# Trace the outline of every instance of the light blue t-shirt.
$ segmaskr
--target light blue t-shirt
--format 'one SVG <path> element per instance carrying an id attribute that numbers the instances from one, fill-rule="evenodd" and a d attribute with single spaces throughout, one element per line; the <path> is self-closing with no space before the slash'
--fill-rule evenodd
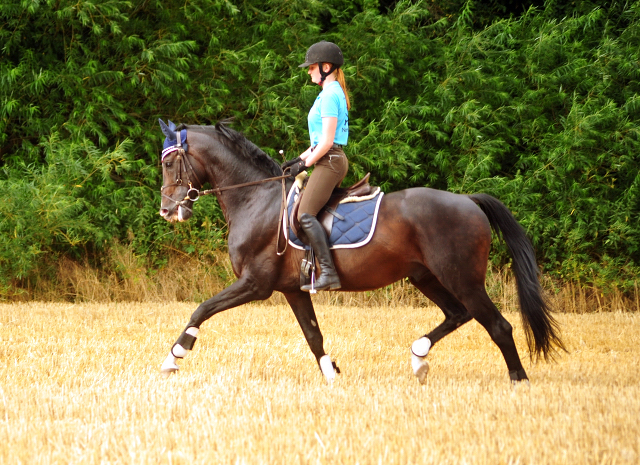
<path id="1" fill-rule="evenodd" d="M 308 115 L 308 124 L 311 146 L 317 145 L 320 141 L 322 137 L 322 117 L 337 117 L 337 125 L 334 139 L 334 143 L 341 145 L 346 145 L 348 140 L 348 110 L 345 96 L 341 86 L 336 80 L 326 84 L 316 99 Z"/>

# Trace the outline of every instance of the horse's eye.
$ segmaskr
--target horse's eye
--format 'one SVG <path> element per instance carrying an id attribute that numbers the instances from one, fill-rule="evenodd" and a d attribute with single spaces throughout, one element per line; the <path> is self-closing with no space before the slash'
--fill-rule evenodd
<path id="1" fill-rule="evenodd" d="M 170 162 L 166 162 L 168 163 L 165 163 L 166 168 L 171 168 L 173 163 Z"/>

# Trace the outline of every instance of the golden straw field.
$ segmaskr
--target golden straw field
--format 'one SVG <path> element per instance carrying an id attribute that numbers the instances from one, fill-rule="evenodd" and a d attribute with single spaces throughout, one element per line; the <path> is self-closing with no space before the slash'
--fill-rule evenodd
<path id="1" fill-rule="evenodd" d="M 342 371 L 333 386 L 326 385 L 291 311 L 284 305 L 248 305 L 219 314 L 203 325 L 194 350 L 181 363 L 181 372 L 166 380 L 159 375 L 159 367 L 196 305 L 181 303 L 112 303 L 108 304 L 18 303 L 0 305 L 0 464 L 638 464 L 640 460 L 640 313 L 557 314 L 568 351 L 556 363 L 529 363 L 518 313 L 506 312 L 532 384 L 511 388 L 504 360 L 486 332 L 473 321 L 438 343 L 430 354 L 431 370 L 426 386 L 419 385 L 411 373 L 408 354 L 411 343 L 443 319 L 438 308 L 317 305 L 318 319 L 325 338 L 325 347 Z"/>

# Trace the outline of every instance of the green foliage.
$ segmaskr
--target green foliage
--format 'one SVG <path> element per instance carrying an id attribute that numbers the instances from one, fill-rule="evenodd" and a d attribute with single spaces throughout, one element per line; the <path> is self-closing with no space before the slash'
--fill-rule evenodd
<path id="1" fill-rule="evenodd" d="M 49 271 L 58 258 L 66 256 L 108 267 L 108 248 L 124 244 L 155 266 L 163 266 L 168 249 L 197 255 L 222 245 L 226 231 L 217 203 L 211 198 L 200 200 L 191 223 L 170 226 L 158 216 L 160 176 L 158 157 L 163 139 L 156 122 L 158 117 L 191 124 L 207 124 L 234 116 L 235 126 L 276 159 L 281 148 L 290 159 L 307 146 L 306 114 L 319 90 L 298 67 L 308 46 L 321 39 L 336 41 L 345 53 L 345 72 L 352 96 L 349 183 L 370 170 L 374 181 L 388 191 L 415 186 L 428 186 L 462 193 L 489 192 L 506 203 L 529 232 L 545 270 L 559 278 L 632 289 L 640 262 L 639 187 L 640 51 L 640 3 L 580 2 L 574 5 L 550 1 L 531 2 L 451 0 L 437 3 L 418 0 L 383 1 L 251 0 L 128 1 L 8 0 L 0 4 L 0 190 L 4 200 L 0 207 L 0 284 L 5 290 L 26 285 Z M 508 260 L 503 250 L 493 256 L 499 263 Z"/>
<path id="2" fill-rule="evenodd" d="M 496 195 L 515 211 L 534 241 L 545 269 L 563 277 L 589 282 L 604 274 L 607 280 L 618 274 L 615 282 L 631 289 L 640 259 L 639 249 L 637 175 L 640 164 L 637 154 L 640 149 L 637 102 L 640 85 L 638 4 L 617 20 L 621 26 L 616 27 L 602 10 L 597 9 L 583 16 L 551 21 L 533 11 L 516 20 L 502 20 L 479 32 L 470 33 L 451 42 L 456 45 L 444 48 L 447 71 L 432 95 L 440 99 L 439 109 L 451 139 L 438 148 L 439 167 L 447 178 L 447 189 L 460 192 L 485 191 Z"/>
<path id="3" fill-rule="evenodd" d="M 83 255 L 87 247 L 99 247 L 113 237 L 124 221 L 128 220 L 135 225 L 134 211 L 121 211 L 126 208 L 119 190 L 113 189 L 115 182 L 113 178 L 135 167 L 128 154 L 132 144 L 126 140 L 111 151 L 103 152 L 89 142 L 79 143 L 59 140 L 58 134 L 54 133 L 39 145 L 45 157 L 45 165 L 21 163 L 15 167 L 11 178 L 0 180 L 0 195 L 3 201 L 0 205 L 0 274 L 4 287 L 13 279 L 26 280 L 37 278 L 38 274 L 45 273 L 55 259 L 67 254 Z M 95 208 L 98 200 L 107 208 Z"/>

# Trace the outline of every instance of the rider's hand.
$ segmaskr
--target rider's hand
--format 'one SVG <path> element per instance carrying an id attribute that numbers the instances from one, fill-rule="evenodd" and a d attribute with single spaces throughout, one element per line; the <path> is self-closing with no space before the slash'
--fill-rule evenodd
<path id="1" fill-rule="evenodd" d="M 289 167 L 303 160 L 299 157 L 296 158 L 285 162 L 281 165 L 281 169 L 284 170 Z"/>
<path id="2" fill-rule="evenodd" d="M 289 170 L 289 174 L 295 178 L 298 174 L 306 169 L 306 165 L 304 160 L 300 160 L 294 164 L 290 166 Z"/>

